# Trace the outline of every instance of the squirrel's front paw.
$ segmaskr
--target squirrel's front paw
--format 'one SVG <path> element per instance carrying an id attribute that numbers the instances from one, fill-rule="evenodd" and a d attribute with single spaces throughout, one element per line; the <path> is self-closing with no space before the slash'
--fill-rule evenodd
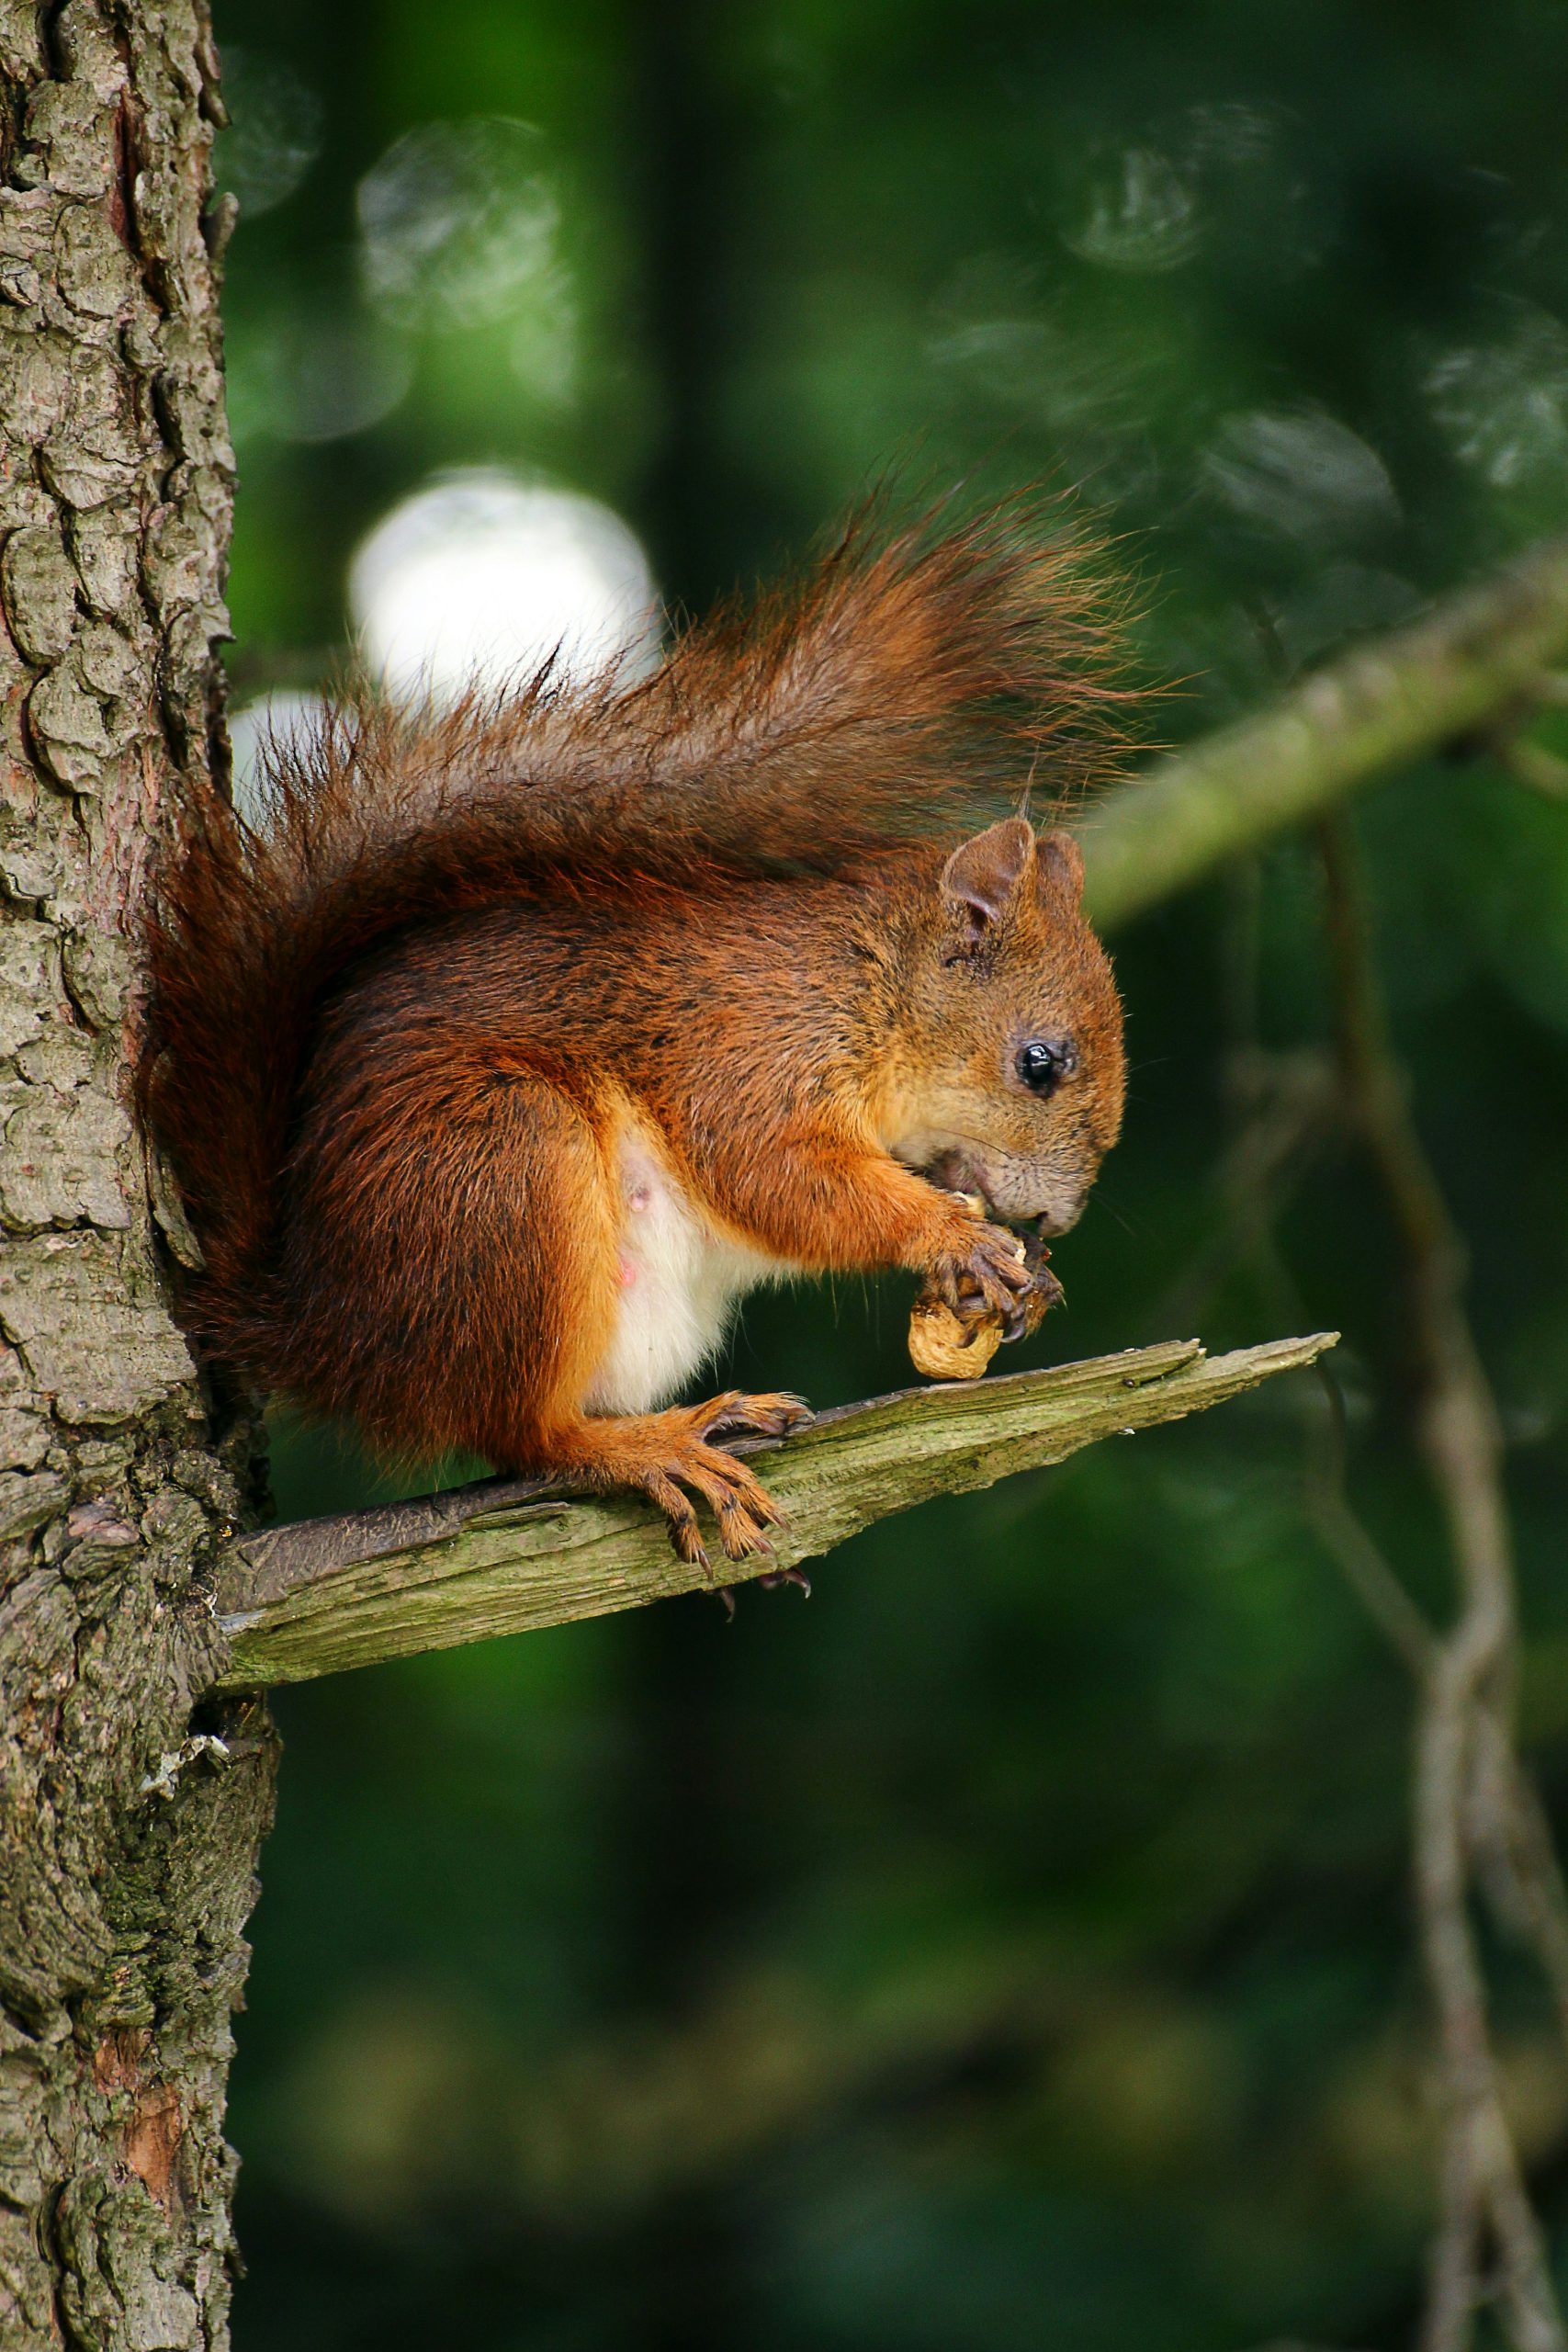
<path id="1" fill-rule="evenodd" d="M 949 1257 L 926 1280 L 911 1313 L 908 1347 L 917 1369 L 931 1377 L 944 1380 L 974 1380 L 983 1375 L 1000 1343 L 1030 1336 L 1063 1295 L 1061 1284 L 1049 1268 L 1049 1248 L 1036 1231 L 1015 1242 L 1003 1272 L 1010 1285 L 1015 1267 L 1021 1270 L 1025 1283 L 1000 1309 L 987 1303 L 977 1283 L 965 1274 L 973 1254 Z M 955 1302 L 949 1285 L 955 1281 L 960 1294 Z"/>
<path id="2" fill-rule="evenodd" d="M 987 1224 L 969 1212 L 955 1215 L 944 1245 L 927 1268 L 927 1289 L 964 1320 L 984 1313 L 998 1316 L 1007 1328 L 1018 1320 L 1022 1302 L 1037 1281 L 1022 1240 L 1008 1230 Z"/>

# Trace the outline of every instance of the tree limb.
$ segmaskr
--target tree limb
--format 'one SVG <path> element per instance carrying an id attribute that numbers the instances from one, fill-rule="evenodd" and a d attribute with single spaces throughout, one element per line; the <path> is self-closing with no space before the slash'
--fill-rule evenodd
<path id="1" fill-rule="evenodd" d="M 284 1526 L 233 1543 L 220 1560 L 213 1606 L 231 1649 L 218 1688 L 252 1688 L 619 1611 L 705 1586 L 703 1572 L 676 1559 L 653 1508 L 632 1498 L 570 1498 L 569 1488 L 545 1480 L 491 1479 L 408 1503 Z M 1280 1373 L 1312 1363 L 1336 1334 L 1270 1342 L 1209 1361 L 1196 1341 L 1170 1342 L 1073 1364 L 971 1384 L 924 1387 L 826 1413 L 807 1430 L 769 1450 L 769 1487 L 788 1515 L 771 1556 L 722 1566 L 730 1583 L 787 1567 L 825 1552 L 876 1520 L 942 1492 L 973 1491 L 1016 1472 L 1057 1463 L 1090 1442 L 1197 1412 Z"/>
<path id="2" fill-rule="evenodd" d="M 1437 2016 L 1444 2126 L 1439 2221 L 1431 2255 L 1421 2352 L 1469 2352 L 1489 2245 L 1499 2258 L 1495 2293 L 1506 2340 L 1518 2352 L 1568 2352 L 1543 2231 L 1531 2204 L 1506 2113 L 1489 2028 L 1486 1982 L 1468 1903 L 1476 1865 L 1488 1849 L 1506 1856 L 1527 1900 L 1522 1924 L 1542 1938 L 1549 1973 L 1558 1959 L 1562 1886 L 1553 1852 L 1532 1810 L 1523 1817 L 1535 1838 L 1520 1839 L 1520 1800 L 1529 1786 L 1515 1752 L 1512 1713 L 1517 1644 L 1512 1536 L 1503 1487 L 1503 1431 L 1465 1308 L 1466 1253 L 1417 1133 L 1372 967 L 1348 845 L 1337 829 L 1323 830 L 1331 968 L 1346 1107 L 1377 1170 L 1393 1218 L 1415 1363 L 1422 1386 L 1417 1431 L 1445 1519 L 1460 1590 L 1454 1623 L 1421 1645 L 1415 1773 L 1415 1875 L 1421 1942 Z"/>
<path id="3" fill-rule="evenodd" d="M 1422 619 L 1356 649 L 1315 672 L 1267 710 L 1223 729 L 1107 796 L 1079 823 L 1088 860 L 1087 907 L 1097 925 L 1111 928 L 1202 878 L 1230 859 L 1327 810 L 1382 775 L 1503 724 L 1540 696 L 1545 674 L 1568 655 L 1568 539 L 1546 542 L 1484 582 L 1443 602 Z"/>

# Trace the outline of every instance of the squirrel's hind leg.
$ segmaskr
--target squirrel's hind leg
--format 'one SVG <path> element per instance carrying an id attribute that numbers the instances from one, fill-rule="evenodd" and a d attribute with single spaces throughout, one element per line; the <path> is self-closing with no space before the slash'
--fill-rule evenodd
<path id="1" fill-rule="evenodd" d="M 671 1544 L 682 1560 L 706 1567 L 707 1561 L 692 1498 L 696 1497 L 712 1508 L 725 1556 L 736 1560 L 770 1550 L 765 1530 L 780 1521 L 779 1510 L 749 1466 L 712 1441 L 739 1434 L 784 1435 L 811 1420 L 811 1411 L 799 1398 L 786 1395 L 746 1396 L 731 1391 L 694 1407 L 632 1416 L 581 1416 L 549 1432 L 546 1441 L 552 1468 L 599 1488 L 628 1487 L 647 1493 L 669 1521 Z"/>
<path id="2" fill-rule="evenodd" d="M 299 1149 L 287 1267 L 293 1354 L 288 1385 L 331 1410 L 349 1413 L 389 1456 L 430 1462 L 453 1452 L 475 1454 L 502 1471 L 555 1468 L 546 1433 L 577 1412 L 613 1330 L 619 1295 L 616 1238 L 621 1211 L 610 1109 L 591 1100 L 572 1099 L 498 1041 L 438 1034 L 401 1045 L 397 1068 L 386 1071 L 371 1058 L 322 1071 Z"/>
<path id="3" fill-rule="evenodd" d="M 540 1471 L 605 1490 L 625 1487 L 647 1494 L 664 1512 L 677 1555 L 694 1565 L 707 1566 L 693 1498 L 712 1509 L 724 1555 L 735 1561 L 769 1549 L 766 1533 L 780 1513 L 752 1471 L 717 1442 L 741 1435 L 782 1436 L 811 1420 L 811 1409 L 794 1395 L 725 1393 L 697 1406 L 624 1415 L 588 1409 L 624 1290 L 618 1236 L 623 1212 L 615 1112 L 599 1126 L 542 1080 L 526 1079 L 513 1085 L 486 1122 L 484 1181 L 445 1190 L 511 1204 L 511 1218 L 500 1226 L 470 1219 L 463 1236 L 468 1315 L 478 1316 L 481 1298 L 502 1311 L 507 1345 L 495 1329 L 468 1362 L 444 1366 L 446 1387 L 461 1389 L 469 1419 L 468 1443 L 501 1468 Z"/>
<path id="4" fill-rule="evenodd" d="M 713 1508 L 725 1554 L 738 1559 L 761 1549 L 778 1513 L 752 1472 L 713 1441 L 739 1434 L 781 1435 L 811 1417 L 793 1396 L 724 1395 L 694 1408 L 615 1416 L 587 1409 L 626 1295 L 620 1238 L 626 1209 L 616 1099 L 568 1093 L 501 1040 L 436 1033 L 417 1046 L 400 1035 L 396 1068 L 382 1071 L 362 1055 L 322 1068 L 297 1158 L 295 1213 L 287 1261 L 292 1340 L 288 1385 L 329 1410 L 347 1410 L 389 1453 L 428 1461 L 455 1450 L 476 1454 L 500 1470 L 559 1476 L 603 1490 L 625 1486 L 649 1495 L 666 1514 L 676 1552 L 695 1564 L 705 1560 L 693 1497 Z"/>

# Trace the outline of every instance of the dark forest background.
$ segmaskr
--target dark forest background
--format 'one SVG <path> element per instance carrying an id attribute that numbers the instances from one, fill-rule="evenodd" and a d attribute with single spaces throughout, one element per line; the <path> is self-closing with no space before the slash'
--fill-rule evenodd
<path id="1" fill-rule="evenodd" d="M 1434 2197 L 1427 2009 L 1410 1919 L 1408 1685 L 1302 1509 L 1306 1397 L 1284 1383 L 1193 1422 L 876 1529 L 819 1567 L 814 1596 L 743 1594 L 735 1627 L 701 1599 L 284 1692 L 282 1815 L 266 1856 L 231 2128 L 243 2154 L 238 2352 L 1229 2352 L 1286 2343 L 1382 2351 L 1410 2341 Z M 797 550 L 892 464 L 926 484 L 1080 483 L 1125 539 L 1147 675 L 1185 680 L 1156 731 L 1185 741 L 1568 518 L 1568 13 L 1544 0 L 1025 5 L 1025 0 L 218 0 L 232 123 L 218 167 L 242 205 L 229 265 L 228 343 L 241 492 L 232 585 L 234 703 L 315 684 L 343 652 L 349 561 L 367 530 L 444 468 L 497 467 L 606 502 L 639 537 L 666 598 L 694 607 Z M 1435 1510 L 1408 1438 L 1408 1357 L 1380 1195 L 1331 1142 L 1292 1160 L 1264 1246 L 1224 1169 L 1248 1052 L 1318 1053 L 1328 1027 L 1315 853 L 1289 842 L 1117 938 L 1134 1073 L 1126 1136 L 1056 1263 L 1068 1292 L 1027 1361 L 1198 1332 L 1211 1347 L 1336 1326 L 1356 1506 L 1423 1604 L 1450 1607 Z M 1477 754 L 1391 780 L 1357 811 L 1379 960 L 1422 1132 L 1472 1251 L 1475 1329 L 1503 1408 L 1521 1560 L 1524 1737 L 1551 1806 L 1568 1809 L 1568 818 Z M 833 1402 L 904 1384 L 904 1284 L 755 1300 L 732 1350 L 737 1378 Z M 1496 2038 L 1516 2132 L 1568 2279 L 1568 2061 L 1543 1993 L 1499 1941 Z M 355 1503 L 376 1490 L 350 1448 L 280 1424 L 274 1482 L 285 1517 Z"/>

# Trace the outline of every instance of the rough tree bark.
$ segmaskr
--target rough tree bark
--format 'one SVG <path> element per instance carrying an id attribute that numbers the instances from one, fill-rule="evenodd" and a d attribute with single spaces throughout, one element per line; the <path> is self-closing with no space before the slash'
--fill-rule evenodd
<path id="1" fill-rule="evenodd" d="M 224 754 L 217 666 L 232 491 L 207 198 L 217 75 L 204 0 L 0 0 L 0 2339 L 10 2351 L 180 2352 L 226 2344 L 233 2162 L 221 2129 L 231 2013 L 243 1980 L 255 1850 L 270 1812 L 274 1754 L 260 1707 L 191 1710 L 211 1676 L 214 1636 L 202 1564 L 250 1500 L 251 1430 L 214 1423 L 163 1300 L 155 1212 L 125 1101 L 133 969 L 124 925 L 158 835 L 186 783 Z"/>

